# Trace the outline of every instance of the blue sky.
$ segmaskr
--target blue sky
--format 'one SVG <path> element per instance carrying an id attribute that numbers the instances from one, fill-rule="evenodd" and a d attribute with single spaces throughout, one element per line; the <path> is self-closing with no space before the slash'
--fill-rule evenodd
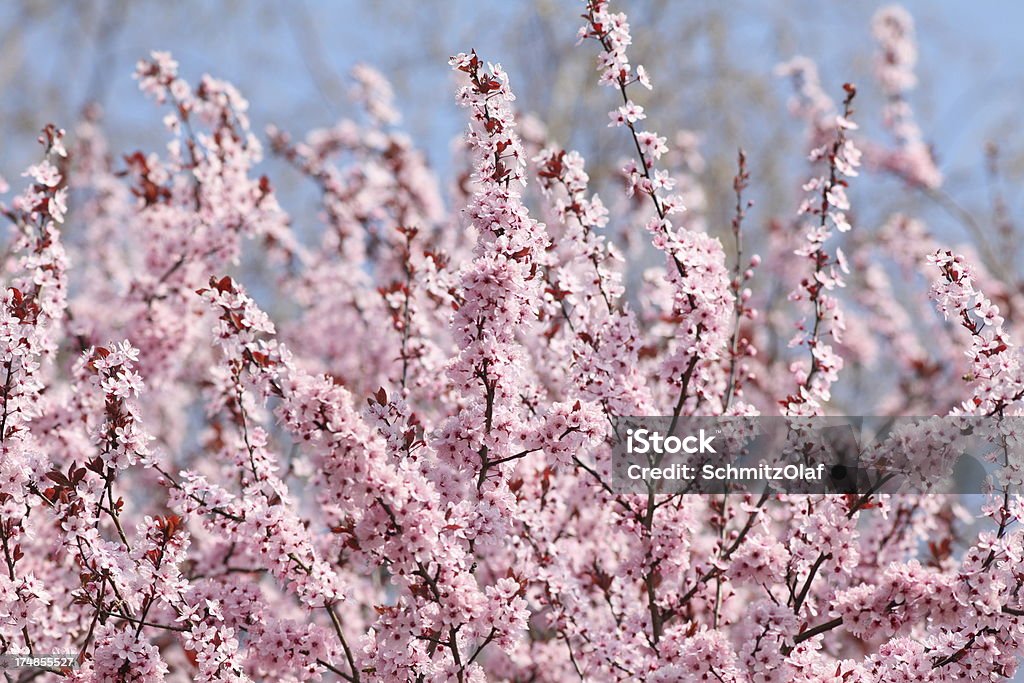
<path id="1" fill-rule="evenodd" d="M 516 74 L 517 51 L 507 26 L 514 16 L 530 10 L 532 3 L 462 0 L 428 3 L 383 2 L 373 9 L 368 2 L 289 2 L 134 3 L 119 18 L 117 31 L 106 44 L 96 44 L 96 32 L 79 29 L 77 16 L 66 6 L 14 30 L 21 34 L 24 58 L 13 67 L 22 82 L 6 89 L 0 117 L 0 170 L 11 176 L 14 163 L 24 162 L 22 147 L 10 140 L 11 107 L 31 101 L 38 125 L 52 119 L 65 124 L 89 93 L 103 93 L 111 128 L 124 143 L 153 147 L 158 118 L 137 93 L 130 75 L 134 61 L 151 48 L 172 49 L 190 78 L 207 71 L 236 82 L 253 104 L 254 120 L 261 125 L 273 120 L 297 132 L 328 123 L 346 113 L 346 103 L 327 86 L 358 60 L 379 65 L 411 99 L 400 103 L 409 126 L 437 163 L 444 164 L 450 139 L 462 128 L 451 104 L 452 81 L 444 61 L 424 58 L 430 45 L 440 54 L 473 46 Z M 1017 34 L 1024 23 L 1024 4 L 1004 1 L 983 4 L 914 0 L 903 4 L 916 16 L 925 78 L 915 100 L 925 127 L 950 165 L 969 162 L 994 123 L 1012 116 L 1020 104 L 1024 47 Z M 822 63 L 825 80 L 838 83 L 850 73 L 865 78 L 870 67 L 865 56 L 870 48 L 869 17 L 879 3 L 778 2 L 733 2 L 729 15 L 737 62 L 764 69 L 765 79 L 786 47 L 810 53 Z M 0 10 L 0 26 L 12 28 L 21 3 L 6 3 Z M 668 5 L 673 12 L 704 11 L 712 2 Z M 109 23 L 115 3 L 97 1 L 98 13 Z M 574 41 L 575 21 L 561 31 L 566 45 Z M 643 11 L 645 2 L 621 3 L 626 10 Z M 781 25 L 789 35 L 782 39 L 775 30 Z"/>

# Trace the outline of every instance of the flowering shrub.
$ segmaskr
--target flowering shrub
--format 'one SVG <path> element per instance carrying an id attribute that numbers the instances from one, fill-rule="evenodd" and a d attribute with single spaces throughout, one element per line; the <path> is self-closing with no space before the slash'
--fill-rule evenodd
<path id="1" fill-rule="evenodd" d="M 356 69 L 353 95 L 366 115 L 296 141 L 282 129 L 268 131 L 269 149 L 311 182 L 318 192 L 320 229 L 309 232 L 279 206 L 271 180 L 253 171 L 264 153 L 240 92 L 209 75 L 192 86 L 165 52 L 138 63 L 140 89 L 165 109 L 170 142 L 162 153 L 109 154 L 96 118 L 87 116 L 70 135 L 49 125 L 41 137 L 43 156 L 0 210 L 11 225 L 0 310 L 0 654 L 70 655 L 77 665 L 10 669 L 6 680 L 137 681 L 962 681 L 1012 677 L 1024 642 L 1023 500 L 1011 490 L 1022 474 L 1007 463 L 976 516 L 953 497 L 916 495 L 631 495 L 612 486 L 611 447 L 620 417 L 644 415 L 826 415 L 848 363 L 869 364 L 874 343 L 894 365 L 895 382 L 879 389 L 879 410 L 889 414 L 1020 415 L 1024 377 L 1013 314 L 1021 295 L 908 216 L 894 216 L 869 239 L 859 238 L 850 187 L 861 172 L 894 174 L 908 185 L 934 189 L 944 183 L 908 105 L 916 58 L 911 17 L 900 8 L 882 9 L 874 22 L 889 144 L 859 134 L 854 86 L 845 84 L 838 108 L 806 57 L 779 67 L 796 84 L 792 110 L 806 124 L 810 172 L 792 219 L 761 240 L 769 258 L 751 255 L 745 191 L 757 177 L 739 152 L 731 233 L 716 238 L 702 220 L 690 138 L 679 135 L 679 150 L 650 128 L 641 98 L 652 76 L 629 60 L 630 24 L 604 0 L 586 0 L 578 38 L 598 56 L 599 83 L 613 91 L 608 135 L 622 138 L 634 155 L 620 168 L 625 192 L 607 205 L 591 190 L 583 157 L 535 132 L 520 137 L 509 74 L 472 52 L 451 58 L 468 127 L 461 152 L 473 170 L 450 190 L 452 210 L 424 157 L 401 132 L 390 86 L 369 66 Z M 639 273 L 612 238 L 618 223 L 646 234 L 663 264 Z M 247 288 L 228 274 L 252 242 L 279 280 Z M 275 287 L 289 306 L 272 317 L 256 302 L 265 287 Z M 792 305 L 766 311 L 766 289 L 782 284 Z M 914 283 L 923 273 L 938 316 Z M 788 349 L 771 349 L 777 332 L 792 338 Z M 1003 448 L 1021 437 L 1007 428 Z"/>

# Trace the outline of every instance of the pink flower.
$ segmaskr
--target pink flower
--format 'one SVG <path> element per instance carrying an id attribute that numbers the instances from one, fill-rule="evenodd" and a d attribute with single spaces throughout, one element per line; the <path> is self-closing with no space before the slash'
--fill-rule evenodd
<path id="1" fill-rule="evenodd" d="M 731 191 L 708 186 L 698 133 L 635 130 L 649 113 L 633 101 L 649 74 L 629 61 L 634 39 L 628 18 L 607 0 L 586 0 L 579 35 L 593 50 L 626 162 L 597 168 L 555 143 L 536 117 L 518 116 L 513 76 L 471 51 L 451 58 L 468 127 L 456 148 L 455 177 L 442 180 L 398 124 L 402 101 L 379 72 L 358 65 L 352 73 L 357 116 L 297 138 L 272 128 L 268 149 L 314 189 L 316 211 L 289 215 L 279 203 L 241 92 L 213 75 L 191 82 L 168 53 L 154 53 L 137 64 L 138 86 L 162 108 L 169 143 L 127 155 L 108 147 L 96 110 L 86 111 L 65 148 L 61 129 L 44 128 L 41 155 L 2 212 L 11 226 L 0 268 L 0 641 L 6 654 L 81 652 L 69 681 L 563 680 L 614 681 L 948 681 L 1013 677 L 1022 648 L 1023 474 L 1017 462 L 1024 375 L 1016 328 L 1024 300 L 1016 285 L 992 275 L 993 258 L 939 245 L 919 220 L 895 214 L 876 228 L 870 207 L 884 205 L 851 180 L 866 169 L 932 188 L 940 179 L 908 107 L 917 53 L 909 14 L 886 7 L 874 19 L 885 124 L 894 146 L 884 150 L 852 121 L 852 85 L 839 111 L 806 57 L 780 67 L 797 88 L 790 106 L 805 123 L 808 168 L 792 220 L 751 213 L 747 187 L 772 188 L 740 152 Z M 628 418 L 660 414 L 674 421 L 781 413 L 789 417 L 781 452 L 803 461 L 825 447 L 804 439 L 819 417 L 848 408 L 866 382 L 881 414 L 944 414 L 893 433 L 879 448 L 884 467 L 923 442 L 922 480 L 939 479 L 970 437 L 982 439 L 990 492 L 973 508 L 952 497 L 882 493 L 806 494 L 736 490 L 711 495 L 630 493 L 621 484 L 619 441 Z M 598 197 L 590 176 L 624 183 L 619 196 Z M 719 442 L 731 450 L 746 429 L 724 427 Z M 252 264 L 268 277 L 248 292 Z M 918 282 L 925 273 L 938 317 Z"/>
<path id="2" fill-rule="evenodd" d="M 46 187 L 56 187 L 61 180 L 61 176 L 57 168 L 47 160 L 44 160 L 36 165 L 30 166 L 22 175 L 27 177 L 31 177 L 35 182 Z"/>

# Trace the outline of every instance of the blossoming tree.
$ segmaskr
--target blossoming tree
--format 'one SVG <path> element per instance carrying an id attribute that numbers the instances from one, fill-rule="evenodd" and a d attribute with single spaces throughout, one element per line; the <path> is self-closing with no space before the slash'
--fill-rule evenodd
<path id="1" fill-rule="evenodd" d="M 510 76 L 472 51 L 451 58 L 468 127 L 460 153 L 471 171 L 447 192 L 398 124 L 389 85 L 368 66 L 356 69 L 354 94 L 366 115 L 295 140 L 283 129 L 268 130 L 269 150 L 295 168 L 318 192 L 318 216 L 289 216 L 278 203 L 271 178 L 256 174 L 264 144 L 248 125 L 246 100 L 228 83 L 206 76 L 192 86 L 169 54 L 157 52 L 137 65 L 138 84 L 165 112 L 170 141 L 162 152 L 110 153 L 95 117 L 87 115 L 70 134 L 49 125 L 41 135 L 42 157 L 0 209 L 10 224 L 0 305 L 0 653 L 29 662 L 6 670 L 7 681 L 863 681 L 985 681 L 1014 676 L 1024 638 L 1020 473 L 1007 468 L 973 521 L 955 497 L 921 495 L 632 495 L 613 486 L 611 458 L 619 417 L 827 415 L 846 363 L 865 363 L 871 343 L 885 347 L 897 379 L 879 391 L 880 411 L 890 414 L 1018 415 L 1024 387 L 1015 311 L 1022 311 L 1019 291 L 937 237 L 914 216 L 896 215 L 879 228 L 856 225 L 852 189 L 859 173 L 893 173 L 909 186 L 934 189 L 944 183 L 909 107 L 915 57 L 912 20 L 901 8 L 882 9 L 874 21 L 888 142 L 859 134 L 855 87 L 825 88 L 812 61 L 799 57 L 779 67 L 795 84 L 792 112 L 807 124 L 809 171 L 793 215 L 761 240 L 744 222 L 756 173 L 739 153 L 733 223 L 719 237 L 687 203 L 701 191 L 664 136 L 649 129 L 642 99 L 652 76 L 629 61 L 630 25 L 606 0 L 585 0 L 579 38 L 598 58 L 599 83 L 611 90 L 609 135 L 623 138 L 634 154 L 621 169 L 625 192 L 607 205 L 591 190 L 583 158 L 533 129 L 520 135 Z M 249 293 L 230 272 L 250 242 L 278 276 Z M 614 236 L 645 233 L 662 263 L 639 273 Z M 287 304 L 271 318 L 256 301 L 268 286 Z M 781 284 L 790 304 L 770 307 L 768 291 Z M 779 331 L 793 340 L 779 353 L 769 341 Z M 922 275 L 932 282 L 929 299 L 915 283 Z M 768 257 L 746 253 L 755 239 Z"/>

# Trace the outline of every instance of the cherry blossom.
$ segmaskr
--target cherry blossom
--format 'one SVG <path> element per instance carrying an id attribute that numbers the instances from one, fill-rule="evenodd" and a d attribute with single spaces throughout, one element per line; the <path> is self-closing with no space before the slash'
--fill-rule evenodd
<path id="1" fill-rule="evenodd" d="M 72 654 L 77 667 L 10 670 L 12 681 L 573 681 L 992 681 L 1016 676 L 1024 641 L 1020 417 L 1024 380 L 1020 341 L 1021 289 L 974 246 L 946 243 L 944 232 L 908 210 L 865 221 L 861 174 L 888 173 L 933 196 L 943 181 L 906 102 L 916 82 L 913 20 L 903 8 L 882 8 L 872 21 L 888 146 L 873 139 L 850 83 L 841 88 L 803 56 L 776 69 L 796 86 L 789 109 L 806 131 L 806 161 L 783 216 L 753 204 L 768 170 L 740 149 L 722 188 L 710 181 L 701 147 L 709 132 L 667 129 L 659 114 L 657 75 L 634 63 L 631 22 L 610 0 L 584 0 L 578 39 L 594 62 L 608 115 L 580 121 L 629 154 L 611 167 L 589 161 L 515 99 L 516 76 L 471 50 L 450 58 L 464 129 L 449 178 L 441 178 L 403 127 L 399 111 L 415 111 L 372 66 L 351 70 L 353 115 L 308 132 L 252 129 L 249 103 L 233 85 L 209 74 L 193 79 L 168 52 L 141 58 L 134 76 L 164 127 L 165 145 L 112 151 L 100 109 L 91 106 L 67 129 L 43 128 L 40 155 L 3 193 L 0 213 L 8 224 L 0 269 L 0 654 Z M 643 495 L 625 492 L 615 477 L 616 449 L 627 418 L 788 417 L 787 455 L 813 456 L 800 434 L 811 418 L 840 417 L 858 364 L 880 385 L 876 415 L 933 417 L 892 433 L 881 452 L 891 458 L 923 444 L 926 475 L 938 477 L 969 433 L 985 440 L 983 489 L 975 500 L 924 493 L 794 493 L 775 490 Z M 286 211 L 274 187 L 292 181 L 308 184 L 315 209 Z M 264 147 L 280 161 L 280 172 L 261 172 Z M 720 221 L 712 201 L 724 188 L 729 211 Z"/>

